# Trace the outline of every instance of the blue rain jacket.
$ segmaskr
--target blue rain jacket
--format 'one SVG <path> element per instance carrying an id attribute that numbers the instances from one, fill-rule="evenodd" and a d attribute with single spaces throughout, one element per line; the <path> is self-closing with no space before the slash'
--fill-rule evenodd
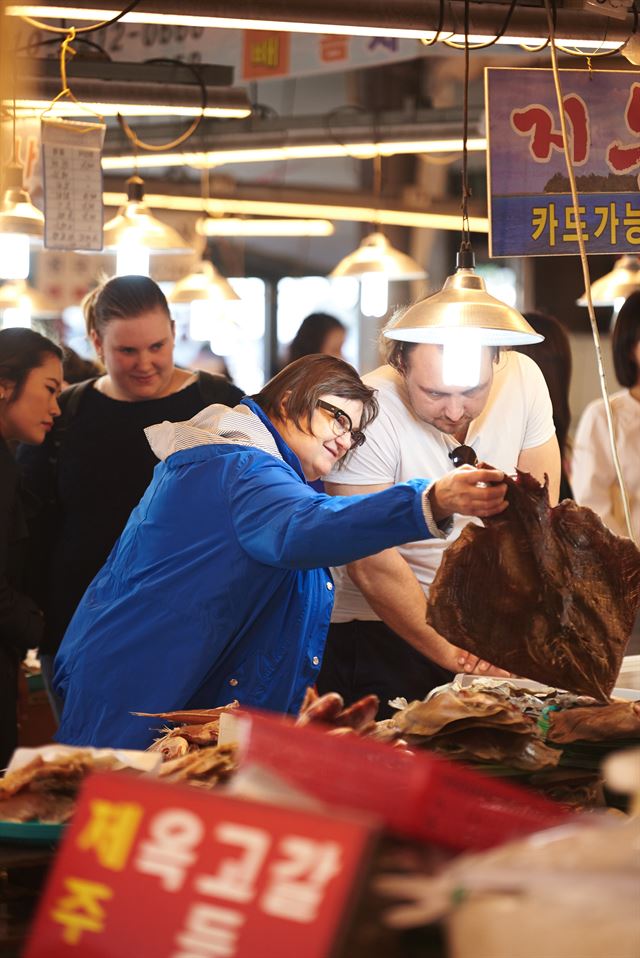
<path id="1" fill-rule="evenodd" d="M 320 665 L 333 602 L 333 582 L 327 566 L 344 564 L 392 546 L 432 536 L 423 517 L 421 495 L 431 482 L 417 479 L 368 496 L 333 497 L 315 492 L 305 481 L 299 461 L 255 402 L 246 398 L 236 410 L 208 406 L 250 421 L 274 448 L 274 455 L 253 444 L 251 429 L 239 441 L 237 428 L 216 436 L 215 441 L 174 452 L 156 467 L 153 479 L 105 564 L 88 589 L 69 626 L 56 659 L 55 687 L 66 703 L 56 739 L 67 744 L 142 748 L 151 743 L 153 720 L 130 715 L 134 711 L 152 712 L 222 706 L 237 698 L 241 704 L 283 712 L 297 712 L 307 686 L 314 684 Z"/>

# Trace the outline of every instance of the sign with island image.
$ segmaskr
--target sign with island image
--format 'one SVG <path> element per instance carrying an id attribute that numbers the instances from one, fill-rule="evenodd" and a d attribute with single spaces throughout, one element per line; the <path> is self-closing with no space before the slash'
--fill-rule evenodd
<path id="1" fill-rule="evenodd" d="M 640 76 L 634 71 L 560 70 L 560 79 L 570 153 L 578 190 L 579 214 L 577 218 L 572 201 L 552 69 L 486 68 L 485 78 L 488 142 L 487 168 L 490 224 L 490 253 L 491 257 L 578 254 L 578 229 L 582 232 L 587 254 L 640 252 Z"/>

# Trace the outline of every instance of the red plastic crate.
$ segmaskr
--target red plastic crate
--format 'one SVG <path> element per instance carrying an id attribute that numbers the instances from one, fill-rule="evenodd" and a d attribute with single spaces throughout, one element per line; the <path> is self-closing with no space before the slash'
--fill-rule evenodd
<path id="1" fill-rule="evenodd" d="M 566 809 L 525 789 L 483 775 L 431 753 L 408 751 L 354 735 L 332 736 L 323 728 L 315 726 L 297 727 L 289 720 L 244 709 L 240 715 L 241 764 L 256 763 L 269 768 L 300 789 L 332 805 L 365 811 L 380 818 L 388 829 L 400 835 L 422 839 L 460 850 L 486 848 L 538 830 L 566 823 L 575 817 Z"/>

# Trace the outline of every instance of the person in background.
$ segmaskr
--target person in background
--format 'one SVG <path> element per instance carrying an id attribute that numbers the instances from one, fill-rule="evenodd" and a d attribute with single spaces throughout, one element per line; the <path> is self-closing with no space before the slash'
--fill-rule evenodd
<path id="1" fill-rule="evenodd" d="M 636 542 L 640 541 L 640 292 L 634 292 L 624 303 L 619 312 L 613 328 L 611 345 L 616 376 L 623 389 L 611 395 L 610 400 L 618 457 L 629 500 L 633 532 Z M 572 465 L 572 484 L 576 501 L 593 509 L 615 534 L 629 536 L 611 450 L 604 400 L 598 399 L 590 403 L 583 412 L 575 434 Z"/>
<path id="2" fill-rule="evenodd" d="M 381 412 L 368 431 L 366 446 L 356 449 L 341 468 L 334 468 L 325 480 L 328 493 L 344 496 L 375 493 L 417 474 L 439 479 L 463 452 L 511 475 L 518 468 L 534 475 L 541 483 L 548 474 L 551 503 L 558 502 L 560 459 L 548 389 L 539 367 L 528 357 L 512 351 L 501 352 L 489 347 L 483 348 L 479 382 L 468 387 L 445 384 L 441 346 L 381 338 L 388 363 L 363 377 L 366 384 L 376 388 Z M 454 672 L 470 670 L 453 636 L 441 636 L 426 623 L 428 592 L 447 544 L 460 533 L 469 520 L 466 508 L 455 508 L 452 529 L 447 538 L 405 544 L 355 562 L 336 571 L 336 603 L 318 686 L 320 692 L 338 691 L 349 704 L 368 693 L 376 693 L 382 702 L 379 718 L 393 714 L 387 701 L 399 696 L 420 700 L 434 687 L 450 681 Z M 400 312 L 390 322 L 388 329 L 402 316 Z"/>
<path id="3" fill-rule="evenodd" d="M 319 353 L 325 354 L 339 358 L 343 358 L 342 352 L 348 331 L 342 322 L 331 315 L 319 312 L 308 315 L 303 321 L 289 347 L 288 361 L 292 362 L 304 356 Z"/>
<path id="4" fill-rule="evenodd" d="M 565 329 L 556 317 L 543 312 L 533 311 L 522 314 L 534 330 L 545 337 L 542 343 L 511 347 L 534 360 L 541 370 L 545 379 L 551 399 L 555 429 L 561 456 L 560 500 L 573 497 L 570 481 L 570 472 L 571 452 L 569 434 L 571 419 L 569 400 L 569 393 L 572 371 L 572 357 L 569 337 Z"/>
<path id="5" fill-rule="evenodd" d="M 61 395 L 62 416 L 41 448 L 20 447 L 17 455 L 26 483 L 46 506 L 40 527 L 40 541 L 34 544 L 30 560 L 37 598 L 45 614 L 45 629 L 39 652 L 45 681 L 49 689 L 53 657 L 80 599 L 105 560 L 150 481 L 157 461 L 145 438 L 144 428 L 164 420 L 183 421 L 214 402 L 233 406 L 243 397 L 241 391 L 219 376 L 182 369 L 173 365 L 174 327 L 164 293 L 150 277 L 130 275 L 112 278 L 92 291 L 83 303 L 87 332 L 106 373 L 70 387 Z"/>
<path id="6" fill-rule="evenodd" d="M 63 356 L 64 388 L 70 385 L 101 375 L 104 371 L 97 363 L 91 360 L 82 358 L 76 351 L 65 344 L 62 348 Z"/>
<path id="7" fill-rule="evenodd" d="M 243 705 L 296 714 L 318 671 L 333 602 L 333 583 L 328 568 L 398 544 L 443 535 L 436 524 L 457 508 L 476 515 L 494 515 L 506 508 L 503 472 L 483 469 L 453 472 L 439 480 L 413 479 L 373 496 L 335 498 L 313 491 L 307 483 L 330 470 L 351 448 L 361 448 L 377 410 L 373 389 L 364 385 L 353 367 L 336 358 L 314 354 L 288 365 L 253 398 L 246 398 L 232 410 L 213 405 L 185 423 L 164 422 L 146 430 L 149 443 L 161 461 L 149 487 L 104 566 L 85 594 L 67 630 L 55 662 L 55 685 L 65 704 L 57 739 L 68 744 L 145 747 L 154 735 L 147 721 L 130 713 L 222 706 L 237 698 Z"/>
<path id="8" fill-rule="evenodd" d="M 17 698 L 19 665 L 27 650 L 39 646 L 44 622 L 40 608 L 23 590 L 28 530 L 31 506 L 20 485 L 17 467 L 8 445 L 20 442 L 35 445 L 41 445 L 60 412 L 58 400 L 62 385 L 62 352 L 54 343 L 30 329 L 11 328 L 0 331 L 0 769 L 4 769 L 17 743 Z"/>

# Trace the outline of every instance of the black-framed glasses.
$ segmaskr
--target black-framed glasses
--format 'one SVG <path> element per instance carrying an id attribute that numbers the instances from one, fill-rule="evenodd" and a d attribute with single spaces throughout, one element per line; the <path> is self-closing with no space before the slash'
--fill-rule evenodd
<path id="1" fill-rule="evenodd" d="M 360 430 L 354 429 L 351 418 L 345 411 L 334 405 L 323 400 L 317 400 L 316 406 L 331 414 L 332 420 L 332 426 L 335 437 L 340 437 L 348 433 L 351 435 L 351 448 L 362 445 L 365 441 L 365 434 Z"/>
<path id="2" fill-rule="evenodd" d="M 476 466 L 478 462 L 477 454 L 472 447 L 464 444 L 461 444 L 449 452 L 448 456 L 452 462 L 455 468 L 457 468 L 465 464 Z"/>

